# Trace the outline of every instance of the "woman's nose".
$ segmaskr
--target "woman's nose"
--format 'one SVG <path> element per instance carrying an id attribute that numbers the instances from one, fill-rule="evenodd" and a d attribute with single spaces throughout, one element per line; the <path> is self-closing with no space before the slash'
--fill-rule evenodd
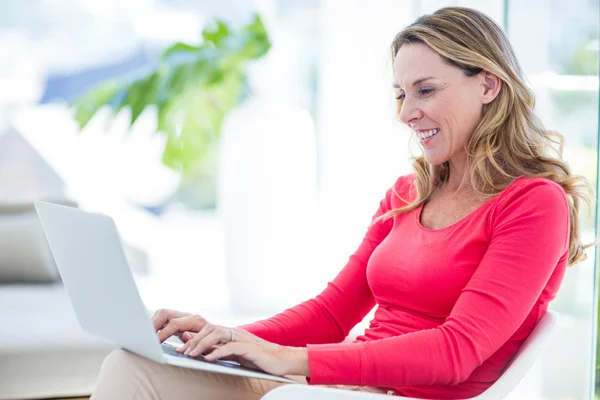
<path id="1" fill-rule="evenodd" d="M 401 106 L 399 117 L 402 122 L 408 125 L 412 122 L 414 122 L 422 117 L 422 113 L 420 109 L 410 100 L 407 97 L 403 102 Z"/>

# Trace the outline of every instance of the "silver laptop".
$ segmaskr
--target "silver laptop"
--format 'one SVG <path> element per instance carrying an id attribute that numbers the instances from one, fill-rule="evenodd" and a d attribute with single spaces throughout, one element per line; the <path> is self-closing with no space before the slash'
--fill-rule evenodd
<path id="1" fill-rule="evenodd" d="M 134 353 L 162 364 L 168 364 L 182 367 L 284 382 L 295 382 L 286 378 L 243 367 L 234 362 L 226 361 L 207 362 L 200 358 L 193 358 L 177 353 L 174 346 L 159 342 L 151 320 L 139 294 L 125 256 L 121 240 L 114 221 L 108 216 L 86 212 L 79 209 L 45 202 L 37 201 L 35 207 L 65 287 L 80 325 L 84 331 L 98 336 Z"/>

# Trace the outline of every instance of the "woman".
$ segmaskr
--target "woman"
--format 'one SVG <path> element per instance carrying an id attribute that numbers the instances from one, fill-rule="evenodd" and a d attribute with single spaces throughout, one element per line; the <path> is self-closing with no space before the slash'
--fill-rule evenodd
<path id="1" fill-rule="evenodd" d="M 414 174 L 401 177 L 384 197 L 362 243 L 345 267 L 319 296 L 264 321 L 236 328 L 214 326 L 198 316 L 167 310 L 158 311 L 152 319 L 161 341 L 178 333 L 186 343 L 181 350 L 192 357 L 209 350 L 208 360 L 231 357 L 277 375 L 296 375 L 314 384 L 422 398 L 461 399 L 478 395 L 495 382 L 556 295 L 567 267 L 584 259 L 584 247 L 580 241 L 578 220 L 581 201 L 589 203 L 591 188 L 583 178 L 572 175 L 553 145 L 562 144 L 562 136 L 546 131 L 534 114 L 534 96 L 524 83 L 523 74 L 504 32 L 488 17 L 472 9 L 451 7 L 421 18 L 398 34 L 392 45 L 394 77 L 400 120 L 412 129 L 424 152 L 414 161 Z M 116 351 L 106 359 L 94 398 L 131 398 L 256 399 L 281 383 L 220 375 L 159 365 L 123 351 Z M 369 328 L 356 341 L 340 343 L 374 306 L 378 306 Z"/>

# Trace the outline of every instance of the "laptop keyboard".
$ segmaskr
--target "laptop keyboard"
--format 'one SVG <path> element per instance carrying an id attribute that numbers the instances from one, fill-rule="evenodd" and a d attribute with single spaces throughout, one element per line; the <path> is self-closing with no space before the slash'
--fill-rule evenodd
<path id="1" fill-rule="evenodd" d="M 173 356 L 186 359 L 203 362 L 209 362 L 204 360 L 204 356 L 202 355 L 197 358 L 187 356 L 176 351 L 177 347 L 167 343 L 162 343 L 161 346 L 164 353 Z M 228 367 L 235 368 L 239 368 L 240 364 L 236 362 L 232 361 L 222 360 L 218 360 L 214 361 L 209 363 L 211 363 Z"/>
<path id="2" fill-rule="evenodd" d="M 199 360 L 198 359 L 190 357 L 176 351 L 177 347 L 174 346 L 167 343 L 162 343 L 161 346 L 164 353 L 170 355 L 177 357 L 189 359 Z"/>

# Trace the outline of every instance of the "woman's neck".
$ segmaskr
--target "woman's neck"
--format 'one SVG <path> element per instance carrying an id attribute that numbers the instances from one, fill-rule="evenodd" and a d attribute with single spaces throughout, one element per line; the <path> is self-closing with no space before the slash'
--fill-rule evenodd
<path id="1" fill-rule="evenodd" d="M 466 158 L 457 162 L 449 159 L 449 171 L 447 180 L 443 184 L 443 185 L 447 191 L 454 193 L 462 192 L 470 189 L 470 181 L 468 173 L 468 167 L 467 163 Z"/>

